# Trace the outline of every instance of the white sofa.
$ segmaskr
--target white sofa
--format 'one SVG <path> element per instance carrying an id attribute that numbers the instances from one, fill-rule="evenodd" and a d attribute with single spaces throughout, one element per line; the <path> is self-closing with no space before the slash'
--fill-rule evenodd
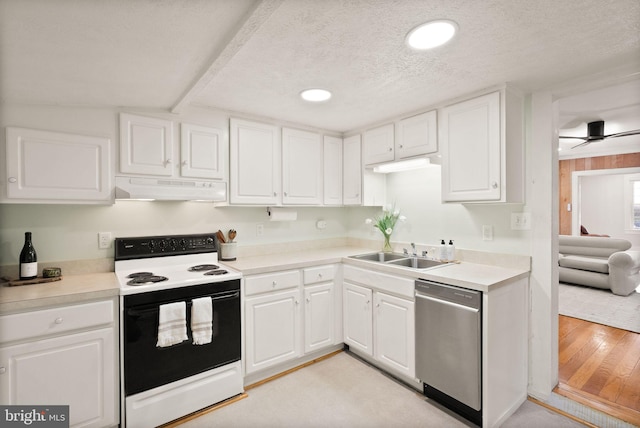
<path id="1" fill-rule="evenodd" d="M 582 285 L 604 289 L 610 289 L 614 294 L 626 296 L 632 293 L 640 284 L 640 251 L 630 251 L 631 244 L 628 240 L 604 237 L 559 235 L 559 278 L 561 282 Z"/>

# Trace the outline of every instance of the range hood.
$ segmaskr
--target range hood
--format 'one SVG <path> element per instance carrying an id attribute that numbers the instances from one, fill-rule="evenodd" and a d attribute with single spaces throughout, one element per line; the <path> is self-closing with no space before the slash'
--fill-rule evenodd
<path id="1" fill-rule="evenodd" d="M 178 200 L 184 201 L 188 200 L 211 201 L 226 201 L 227 191 L 225 182 L 216 181 L 192 180 L 164 179 L 115 176 L 115 199 Z"/>

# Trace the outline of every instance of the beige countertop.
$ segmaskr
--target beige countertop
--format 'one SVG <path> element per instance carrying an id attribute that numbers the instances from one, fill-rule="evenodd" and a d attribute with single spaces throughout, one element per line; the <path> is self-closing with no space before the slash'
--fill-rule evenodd
<path id="1" fill-rule="evenodd" d="M 518 268 L 508 268 L 492 265 L 467 262 L 451 263 L 431 269 L 420 270 L 368 261 L 348 258 L 348 256 L 374 252 L 370 248 L 352 247 L 337 247 L 258 256 L 244 257 L 233 262 L 223 262 L 231 267 L 242 272 L 244 276 L 266 273 L 290 269 L 298 269 L 321 264 L 340 263 L 413 278 L 420 278 L 486 292 L 518 279 L 524 278 L 529 275 L 529 270 Z"/>
<path id="2" fill-rule="evenodd" d="M 339 263 L 414 278 L 420 278 L 473 289 L 484 292 L 488 292 L 514 280 L 527 277 L 530 271 L 523 268 L 508 268 L 493 265 L 467 262 L 453 263 L 427 270 L 418 270 L 368 261 L 348 258 L 348 256 L 374 252 L 369 248 L 353 246 L 312 249 L 238 258 L 238 260 L 222 263 L 241 272 L 245 276 L 335 263 Z M 0 285 L 0 314 L 8 313 L 48 306 L 60 305 L 116 296 L 119 294 L 119 285 L 114 272 L 73 275 L 64 276 L 62 280 L 54 282 L 10 287 L 6 285 Z"/>
<path id="3" fill-rule="evenodd" d="M 0 285 L 0 314 L 48 306 L 67 304 L 115 296 L 119 295 L 119 284 L 114 272 L 101 273 L 63 276 L 62 280 L 48 283 L 14 286 Z"/>

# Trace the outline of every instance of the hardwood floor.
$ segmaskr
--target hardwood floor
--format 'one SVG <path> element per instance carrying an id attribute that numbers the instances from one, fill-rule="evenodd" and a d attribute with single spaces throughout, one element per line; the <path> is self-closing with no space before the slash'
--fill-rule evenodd
<path id="1" fill-rule="evenodd" d="M 560 315 L 559 320 L 559 384 L 554 391 L 559 394 L 640 427 L 640 334 Z"/>

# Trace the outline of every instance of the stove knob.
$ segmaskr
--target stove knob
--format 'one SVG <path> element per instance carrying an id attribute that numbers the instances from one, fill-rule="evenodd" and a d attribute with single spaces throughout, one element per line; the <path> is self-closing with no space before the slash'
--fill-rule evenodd
<path id="1" fill-rule="evenodd" d="M 214 239 L 212 237 L 208 237 L 206 240 L 206 244 L 209 245 L 213 245 L 214 243 Z"/>
<path id="2" fill-rule="evenodd" d="M 167 241 L 163 240 L 159 242 L 160 249 L 164 251 L 166 249 L 167 245 Z"/>
<path id="3" fill-rule="evenodd" d="M 152 250 L 154 250 L 156 247 L 156 242 L 153 240 L 151 240 L 148 245 L 148 247 Z"/>
<path id="4" fill-rule="evenodd" d="M 182 238 L 179 243 L 180 243 L 180 247 L 183 249 L 186 249 L 187 245 L 187 243 L 186 239 Z"/>
<path id="5" fill-rule="evenodd" d="M 178 241 L 175 239 L 171 239 L 170 242 L 170 246 L 172 250 L 174 250 L 176 249 L 178 245 Z"/>

